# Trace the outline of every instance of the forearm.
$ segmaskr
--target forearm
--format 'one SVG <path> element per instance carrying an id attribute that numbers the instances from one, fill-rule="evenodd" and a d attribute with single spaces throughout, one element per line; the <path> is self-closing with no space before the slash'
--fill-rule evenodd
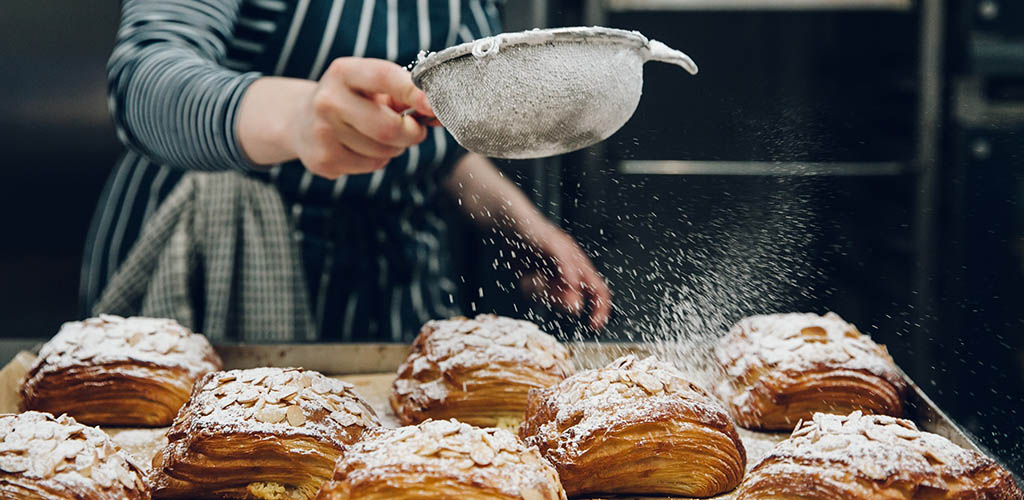
<path id="1" fill-rule="evenodd" d="M 218 62 L 225 57 L 226 46 L 236 21 L 240 0 L 209 0 L 205 2 L 160 2 L 152 0 L 126 0 L 124 6 L 118 38 L 108 64 L 108 86 L 112 114 L 119 138 L 128 145 L 154 161 L 177 167 L 206 170 L 241 169 L 250 165 L 238 144 L 234 128 L 239 104 L 249 85 L 259 76 L 255 73 L 239 73 L 223 67 Z"/>
<path id="2" fill-rule="evenodd" d="M 258 165 L 267 165 L 292 160 L 298 156 L 293 135 L 304 106 L 306 106 L 317 87 L 316 82 L 300 79 L 276 77 L 263 77 L 252 83 L 241 102 L 236 123 L 236 132 L 240 144 L 249 160 Z"/>
<path id="3" fill-rule="evenodd" d="M 555 228 L 516 185 L 504 176 L 487 158 L 470 152 L 457 163 L 445 186 L 446 191 L 452 196 L 460 210 L 481 228 L 497 230 L 508 236 L 513 236 L 529 240 L 541 237 Z"/>

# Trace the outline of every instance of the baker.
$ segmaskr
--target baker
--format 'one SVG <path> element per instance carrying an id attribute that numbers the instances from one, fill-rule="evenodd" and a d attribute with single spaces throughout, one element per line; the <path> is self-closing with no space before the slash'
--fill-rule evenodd
<path id="1" fill-rule="evenodd" d="M 116 44 L 108 65 L 110 105 L 119 138 L 127 145 L 103 192 L 89 233 L 83 265 L 81 295 L 86 312 L 175 318 L 219 341 L 409 340 L 426 320 L 459 313 L 445 218 L 439 208 L 446 197 L 483 230 L 513 243 L 522 288 L 578 315 L 593 329 L 605 325 L 611 306 L 609 289 L 574 239 L 546 220 L 522 193 L 485 158 L 462 150 L 438 123 L 423 93 L 413 85 L 408 72 L 393 61 L 413 61 L 420 50 L 435 50 L 498 32 L 497 10 L 489 0 L 408 1 L 278 0 L 125 0 Z"/>

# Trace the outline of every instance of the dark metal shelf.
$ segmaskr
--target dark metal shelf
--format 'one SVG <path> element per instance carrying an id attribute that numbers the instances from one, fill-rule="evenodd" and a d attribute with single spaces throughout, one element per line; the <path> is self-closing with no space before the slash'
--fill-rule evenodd
<path id="1" fill-rule="evenodd" d="M 785 10 L 789 11 L 856 10 L 876 10 L 907 11 L 913 7 L 913 0 L 606 0 L 605 9 L 613 12 L 636 11 L 678 11 L 701 10 Z"/>
<path id="2" fill-rule="evenodd" d="M 661 160 L 648 161 L 638 160 L 627 160 L 619 163 L 618 168 L 619 173 L 626 174 L 655 175 L 725 175 L 758 176 L 883 176 L 900 175 L 913 172 L 907 163 L 895 161 L 881 162 L 780 162 L 758 161 L 715 161 Z"/>

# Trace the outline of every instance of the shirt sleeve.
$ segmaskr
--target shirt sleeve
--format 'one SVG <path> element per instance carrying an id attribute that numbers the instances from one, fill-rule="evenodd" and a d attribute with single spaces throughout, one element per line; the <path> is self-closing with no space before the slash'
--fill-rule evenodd
<path id="1" fill-rule="evenodd" d="M 222 65 L 242 0 L 126 0 L 123 4 L 121 22 L 114 49 L 108 63 L 109 105 L 119 139 L 129 147 L 157 162 L 180 168 L 200 170 L 224 170 L 253 168 L 237 141 L 235 123 L 242 94 L 260 74 L 231 71 Z"/>

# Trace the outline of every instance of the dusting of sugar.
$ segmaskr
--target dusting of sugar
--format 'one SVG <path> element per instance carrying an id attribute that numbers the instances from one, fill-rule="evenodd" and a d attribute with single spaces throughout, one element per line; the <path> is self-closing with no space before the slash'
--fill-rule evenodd
<path id="1" fill-rule="evenodd" d="M 629 354 L 616 360 L 605 368 L 583 371 L 548 389 L 531 392 L 531 409 L 538 409 L 538 416 L 527 414 L 521 433 L 527 443 L 541 446 L 545 455 L 557 463 L 572 463 L 586 450 L 585 443 L 594 436 L 636 423 L 661 420 L 666 411 L 721 430 L 729 436 L 744 456 L 743 446 L 721 403 L 716 400 L 700 387 L 688 381 L 681 372 L 671 365 L 653 358 L 640 359 Z M 539 414 L 554 416 L 549 420 L 544 420 Z"/>
<path id="2" fill-rule="evenodd" d="M 715 348 L 715 356 L 724 370 L 724 379 L 714 387 L 718 395 L 735 409 L 744 409 L 757 389 L 768 380 L 787 372 L 799 372 L 807 370 L 844 369 L 869 373 L 882 378 L 901 390 L 906 385 L 893 361 L 884 348 L 874 342 L 836 314 L 830 312 L 823 315 L 800 313 L 758 315 L 745 318 L 737 323 Z"/>
<path id="3" fill-rule="evenodd" d="M 43 346 L 27 378 L 27 384 L 36 382 L 44 376 L 74 367 L 89 367 L 107 364 L 130 363 L 183 370 L 195 379 L 209 372 L 220 369 L 220 361 L 205 337 L 195 333 L 171 319 L 136 317 L 123 318 L 118 316 L 106 314 L 80 321 L 65 323 L 57 334 Z"/>
<path id="4" fill-rule="evenodd" d="M 552 383 L 565 378 L 573 372 L 569 352 L 553 337 L 543 332 L 532 322 L 493 315 L 479 315 L 473 319 L 463 318 L 430 321 L 425 325 L 413 344 L 413 350 L 398 370 L 399 377 L 394 382 L 395 392 L 399 397 L 413 399 L 421 406 L 445 399 L 451 391 L 462 390 L 466 379 L 493 378 L 541 387 L 539 383 L 548 380 Z M 537 375 L 533 377 L 516 376 L 520 371 L 528 371 Z"/>
<path id="5" fill-rule="evenodd" d="M 858 411 L 846 416 L 818 413 L 810 420 L 797 427 L 789 438 L 779 444 L 754 468 L 738 495 L 742 497 L 745 490 L 752 490 L 759 487 L 762 480 L 784 471 L 798 471 L 800 465 L 810 464 L 829 470 L 847 471 L 860 479 L 884 485 L 902 482 L 946 491 L 963 483 L 964 477 L 984 468 L 995 467 L 994 462 L 981 454 L 961 448 L 941 436 L 919 430 L 912 421 L 881 415 L 864 415 Z"/>
<path id="6" fill-rule="evenodd" d="M 328 492 L 342 482 L 348 486 L 366 483 L 377 484 L 394 482 L 400 485 L 403 479 L 422 475 L 450 478 L 476 486 L 495 490 L 504 496 L 519 497 L 529 500 L 566 499 L 554 468 L 542 458 L 537 447 L 527 447 L 509 431 L 493 428 L 482 429 L 453 420 L 428 420 L 416 426 L 373 430 L 364 435 L 360 441 L 345 447 L 336 467 L 334 480 L 323 487 Z M 411 487 L 423 487 L 420 485 L 401 485 Z"/>
<path id="7" fill-rule="evenodd" d="M 170 444 L 163 453 L 184 453 L 194 440 L 203 435 L 216 434 L 249 434 L 287 437 L 304 436 L 341 447 L 366 428 L 379 426 L 380 422 L 374 410 L 355 392 L 351 384 L 298 368 L 255 368 L 210 373 L 197 382 L 192 396 L 179 413 L 168 433 Z"/>
<path id="8" fill-rule="evenodd" d="M 143 471 L 149 471 L 152 459 L 168 442 L 166 435 L 168 428 L 148 428 L 142 429 L 120 428 L 104 428 L 103 431 L 110 436 L 111 440 L 115 443 L 125 452 L 132 456 Z"/>
<path id="9" fill-rule="evenodd" d="M 150 493 L 142 478 L 142 469 L 131 456 L 120 449 L 99 429 L 80 424 L 66 414 L 56 418 L 46 413 L 30 411 L 16 415 L 0 415 L 0 469 L 4 474 L 3 482 L 16 485 L 26 485 L 26 489 L 34 492 L 37 488 L 64 493 L 69 498 L 107 498 L 150 499 Z"/>

